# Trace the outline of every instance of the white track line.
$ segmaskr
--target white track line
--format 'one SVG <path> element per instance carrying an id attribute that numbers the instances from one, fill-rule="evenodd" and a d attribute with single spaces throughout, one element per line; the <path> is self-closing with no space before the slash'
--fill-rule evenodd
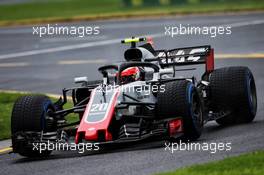
<path id="1" fill-rule="evenodd" d="M 61 65 L 67 65 L 82 64 L 100 64 L 105 63 L 108 61 L 104 59 L 97 59 L 95 60 L 69 60 L 59 61 L 58 64 Z"/>
<path id="2" fill-rule="evenodd" d="M 253 21 L 241 22 L 229 24 L 227 25 L 223 25 L 225 26 L 229 26 L 233 28 L 236 27 L 241 27 L 245 26 L 256 25 L 263 24 L 264 22 L 264 20 L 255 20 Z"/>
<path id="3" fill-rule="evenodd" d="M 64 51 L 73 50 L 77 49 L 93 47 L 98 46 L 102 46 L 107 45 L 120 43 L 123 38 L 121 40 L 121 38 L 119 39 L 114 39 L 102 41 L 98 41 L 86 43 L 71 45 L 58 47 L 46 49 L 34 50 L 22 52 L 14 53 L 10 54 L 0 55 L 0 60 L 5 60 L 7 59 L 20 57 L 27 56 L 36 55 L 40 54 L 57 52 Z M 164 35 L 162 34 L 158 33 L 160 34 L 149 35 L 155 38 L 156 37 Z"/>
<path id="4" fill-rule="evenodd" d="M 121 39 L 124 39 L 122 38 L 120 39 L 113 39 L 109 40 L 92 42 L 79 44 L 64 46 L 46 49 L 34 50 L 22 52 L 15 53 L 9 54 L 0 55 L 0 60 L 4 60 L 7 59 L 20 57 L 27 56 L 36 55 L 40 54 L 57 52 L 71 50 L 85 48 L 93 47 L 98 46 L 108 45 L 113 44 L 120 43 Z M 222 25 L 224 26 L 239 27 L 252 25 L 263 24 L 264 22 L 264 20 L 253 20 L 255 21 L 242 22 L 229 24 L 227 25 Z M 152 36 L 154 38 L 163 36 L 165 34 L 161 33 L 157 33 L 159 34 L 149 35 Z"/>
<path id="5" fill-rule="evenodd" d="M 258 59 L 264 58 L 264 53 L 253 53 L 249 54 L 216 54 L 215 57 L 217 59 L 255 59 L 253 58 Z"/>
<path id="6" fill-rule="evenodd" d="M 99 36 L 95 36 L 85 37 L 81 37 L 75 36 L 77 37 L 71 37 L 65 36 L 67 37 L 53 38 L 45 38 L 41 40 L 41 42 L 45 42 L 49 43 L 54 42 L 58 42 L 73 41 L 88 41 L 92 42 L 90 41 L 106 40 L 107 38 L 107 36 L 103 35 Z"/>
<path id="7" fill-rule="evenodd" d="M 217 54 L 215 55 L 215 59 L 264 59 L 264 53 L 255 53 L 243 54 L 232 53 L 228 54 Z M 90 64 L 104 64 L 108 62 L 108 60 L 104 59 L 99 59 L 83 60 L 79 60 L 74 59 L 70 60 L 65 60 L 59 61 L 55 64 L 60 65 L 73 65 Z M 0 68 L 5 68 L 22 67 L 29 66 L 32 64 L 25 62 L 21 62 L 15 63 L 0 63 Z"/>
<path id="8" fill-rule="evenodd" d="M 93 42 L 79 44 L 73 45 L 64 46 L 52 48 L 46 49 L 34 50 L 22 52 L 14 53 L 12 54 L 0 55 L 0 60 L 2 60 L 12 58 L 27 56 L 42 54 L 46 53 L 50 53 L 64 51 L 78 49 L 92 47 L 106 45 L 117 43 L 118 43 L 122 40 L 120 39 L 112 39 L 114 40 L 109 40 Z"/>
<path id="9" fill-rule="evenodd" d="M 18 63 L 14 62 L 16 63 L 0 63 L 0 68 L 11 67 L 20 67 L 29 66 L 29 63 L 23 62 L 16 62 Z"/>

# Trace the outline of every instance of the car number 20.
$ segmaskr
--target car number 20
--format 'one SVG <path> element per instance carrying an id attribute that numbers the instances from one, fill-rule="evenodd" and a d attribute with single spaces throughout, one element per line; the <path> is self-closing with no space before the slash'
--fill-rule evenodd
<path id="1" fill-rule="evenodd" d="M 106 111 L 108 107 L 108 103 L 102 103 L 98 104 L 92 104 L 91 108 L 91 112 L 97 112 Z"/>

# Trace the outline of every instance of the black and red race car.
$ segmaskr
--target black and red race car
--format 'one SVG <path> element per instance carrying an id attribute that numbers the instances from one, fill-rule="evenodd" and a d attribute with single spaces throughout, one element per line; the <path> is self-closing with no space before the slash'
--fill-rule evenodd
<path id="1" fill-rule="evenodd" d="M 33 149 L 34 143 L 57 142 L 68 143 L 72 140 L 75 144 L 84 143 L 97 143 L 101 144 L 130 142 L 153 138 L 167 140 L 178 138 L 188 140 L 195 140 L 200 137 L 204 124 L 209 121 L 214 120 L 221 125 L 227 125 L 250 122 L 254 119 L 257 109 L 257 99 L 254 78 L 250 70 L 246 67 L 227 67 L 214 69 L 214 50 L 209 45 L 204 46 L 180 48 L 169 50 L 155 50 L 148 38 L 131 38 L 122 41 L 122 43 L 130 43 L 131 47 L 125 51 L 124 56 L 127 61 L 103 66 L 98 69 L 102 74 L 103 78 L 99 81 L 87 81 L 87 77 L 77 77 L 74 82 L 80 85 L 76 87 L 63 89 L 63 95 L 55 104 L 47 96 L 36 95 L 24 96 L 15 101 L 11 120 L 13 152 L 29 157 L 46 156 L 50 154 L 50 150 L 42 152 Z M 194 69 L 180 69 L 181 66 L 187 66 L 205 63 L 205 71 L 198 80 L 194 77 L 179 77 L 181 71 L 189 71 Z M 77 114 L 78 122 L 68 123 L 66 118 L 73 113 Z M 64 109 L 70 92 L 74 106 L 68 109 Z M 136 42 L 146 42 L 140 46 L 136 46 Z"/>

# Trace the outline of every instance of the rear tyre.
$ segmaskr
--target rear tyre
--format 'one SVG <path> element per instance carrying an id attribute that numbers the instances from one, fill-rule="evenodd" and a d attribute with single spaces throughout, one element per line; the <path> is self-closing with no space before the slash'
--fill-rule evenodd
<path id="1" fill-rule="evenodd" d="M 18 153 L 23 156 L 30 157 L 41 157 L 50 155 L 51 151 L 44 151 L 41 153 L 37 150 L 33 150 L 33 144 L 29 143 L 25 138 L 21 139 L 21 135 L 27 131 L 35 132 L 48 131 L 54 131 L 56 127 L 53 121 L 48 120 L 47 117 L 49 112 L 54 111 L 54 108 L 50 99 L 45 96 L 39 95 L 37 96 L 24 96 L 18 99 L 17 100 L 14 105 L 11 118 L 11 123 L 12 143 L 13 151 Z"/>
<path id="2" fill-rule="evenodd" d="M 212 104 L 214 111 L 220 111 L 222 110 L 231 112 L 231 114 L 216 120 L 217 123 L 221 125 L 230 125 L 240 123 L 248 123 L 253 121 L 255 117 L 257 109 L 257 101 L 256 88 L 254 78 L 250 70 L 246 67 L 229 67 L 217 69 L 211 73 L 210 78 L 210 84 Z"/>
<path id="3" fill-rule="evenodd" d="M 165 91 L 157 93 L 157 114 L 159 118 L 169 118 L 178 116 L 183 118 L 184 139 L 189 140 L 195 140 L 199 138 L 201 134 L 203 126 L 203 104 L 202 99 L 199 94 L 197 88 L 190 82 L 186 80 L 181 80 L 177 81 L 169 82 L 165 84 Z"/>

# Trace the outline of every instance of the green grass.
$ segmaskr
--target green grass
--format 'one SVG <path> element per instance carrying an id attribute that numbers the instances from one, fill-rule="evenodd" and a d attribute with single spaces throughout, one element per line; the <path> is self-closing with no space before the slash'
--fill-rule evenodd
<path id="1" fill-rule="evenodd" d="M 10 124 L 12 110 L 14 103 L 18 97 L 25 95 L 27 94 L 15 93 L 10 93 L 0 92 L 0 140 L 11 138 L 10 137 L 11 132 L 10 134 L 11 128 L 10 130 L 11 122 Z M 72 114 L 67 117 L 67 120 L 70 122 L 77 121 L 78 119 L 79 118 L 75 116 L 77 115 Z M 65 108 L 68 108 L 72 106 L 73 104 L 70 102 L 68 102 L 65 106 Z M 57 100 L 58 99 L 52 98 L 50 99 L 53 101 Z"/>
<path id="2" fill-rule="evenodd" d="M 223 160 L 199 165 L 189 166 L 191 167 L 182 168 L 172 172 L 165 173 L 161 173 L 158 175 L 263 175 L 264 173 L 264 151 L 258 151 L 251 153 L 242 155 L 235 157 L 227 158 Z"/>
<path id="3" fill-rule="evenodd" d="M 227 11 L 250 10 L 259 10 L 264 9 L 264 0 L 240 0 L 242 1 L 234 0 L 232 1 L 222 0 L 218 2 L 213 1 L 209 2 L 199 3 L 194 3 L 198 1 L 196 0 L 189 0 L 193 3 L 178 5 L 168 5 L 148 7 L 136 6 L 138 7 L 126 7 L 122 4 L 122 0 L 60 0 L 55 1 L 33 2 L 30 3 L 10 5 L 0 5 L 0 25 L 22 24 L 35 23 L 52 22 L 67 21 L 78 20 L 93 19 L 115 17 L 122 17 L 120 16 L 128 17 L 133 16 L 156 15 L 181 14 L 190 13 L 197 13 L 216 12 Z"/>

